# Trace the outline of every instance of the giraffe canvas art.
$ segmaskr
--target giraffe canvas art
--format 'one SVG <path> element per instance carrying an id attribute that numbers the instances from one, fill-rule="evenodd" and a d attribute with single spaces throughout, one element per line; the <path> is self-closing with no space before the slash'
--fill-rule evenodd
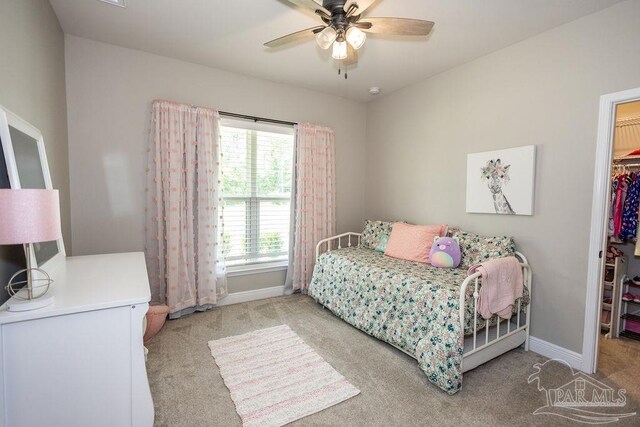
<path id="1" fill-rule="evenodd" d="M 509 183 L 509 171 L 510 165 L 503 165 L 500 159 L 492 159 L 487 162 L 485 166 L 481 168 L 482 179 L 486 181 L 493 198 L 494 207 L 497 214 L 515 214 L 505 195 L 503 193 L 502 187 Z"/>
<path id="2" fill-rule="evenodd" d="M 535 174 L 535 145 L 527 146 L 481 153 L 475 153 L 467 155 L 467 188 L 466 211 L 470 213 L 489 213 L 505 215 L 532 215 Z"/>

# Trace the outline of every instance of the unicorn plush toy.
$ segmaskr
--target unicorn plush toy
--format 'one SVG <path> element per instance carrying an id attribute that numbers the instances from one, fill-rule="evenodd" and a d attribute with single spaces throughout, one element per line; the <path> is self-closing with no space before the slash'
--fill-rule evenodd
<path id="1" fill-rule="evenodd" d="M 459 266 L 461 259 L 461 253 L 459 245 L 459 241 L 457 237 L 452 238 L 448 237 L 440 237 L 436 236 L 430 252 L 430 262 L 432 266 L 443 268 L 456 268 Z"/>

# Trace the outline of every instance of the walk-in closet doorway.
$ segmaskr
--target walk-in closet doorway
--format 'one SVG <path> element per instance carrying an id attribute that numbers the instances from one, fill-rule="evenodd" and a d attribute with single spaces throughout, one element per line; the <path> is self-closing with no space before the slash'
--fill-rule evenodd
<path id="1" fill-rule="evenodd" d="M 593 373 L 598 369 L 606 370 L 617 364 L 624 364 L 624 358 L 640 350 L 640 324 L 640 243 L 636 246 L 638 223 L 638 204 L 640 196 L 640 88 L 601 96 L 592 211 L 586 303 L 582 361 L 584 372 Z M 621 356 L 620 360 L 611 359 L 617 355 Z"/>

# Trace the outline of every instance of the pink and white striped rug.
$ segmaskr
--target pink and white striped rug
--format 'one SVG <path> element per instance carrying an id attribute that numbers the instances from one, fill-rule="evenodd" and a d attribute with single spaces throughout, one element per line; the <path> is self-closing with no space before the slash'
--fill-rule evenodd
<path id="1" fill-rule="evenodd" d="M 210 341 L 208 344 L 225 384 L 229 390 L 237 412 L 241 418 L 244 426 L 281 426 L 325 409 L 357 395 L 361 392 L 351 384 L 347 380 L 325 361 L 294 332 L 286 324 L 236 336 Z"/>

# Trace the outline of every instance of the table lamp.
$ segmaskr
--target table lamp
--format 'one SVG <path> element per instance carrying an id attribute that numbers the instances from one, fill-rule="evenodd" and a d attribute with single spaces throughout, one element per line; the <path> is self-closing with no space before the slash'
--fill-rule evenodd
<path id="1" fill-rule="evenodd" d="M 6 288 L 12 298 L 8 304 L 8 311 L 25 311 L 45 307 L 53 302 L 53 295 L 46 298 L 41 298 L 47 291 L 51 282 L 50 276 L 41 269 L 32 267 L 32 261 L 33 243 L 52 241 L 61 238 L 59 199 L 58 190 L 31 189 L 0 189 L 0 245 L 24 244 L 26 260 L 26 269 L 21 270 L 12 276 Z M 26 272 L 27 279 L 23 281 L 15 280 L 19 275 Z M 24 285 L 22 289 L 18 289 L 20 285 Z"/>

